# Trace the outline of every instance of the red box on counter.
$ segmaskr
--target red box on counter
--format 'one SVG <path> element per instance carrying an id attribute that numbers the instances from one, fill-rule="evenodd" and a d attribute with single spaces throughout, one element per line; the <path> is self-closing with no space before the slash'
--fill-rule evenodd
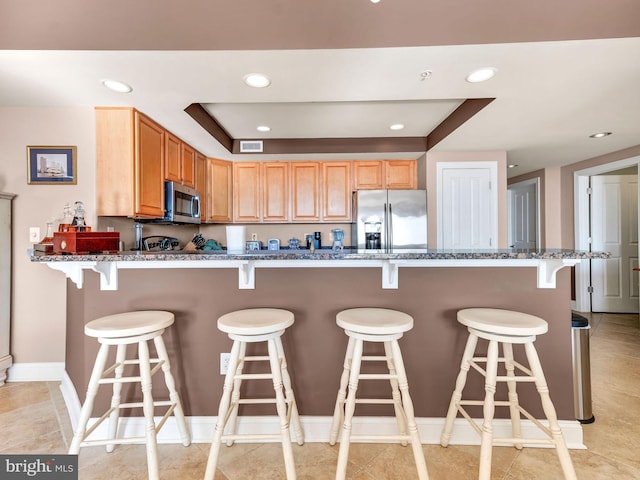
<path id="1" fill-rule="evenodd" d="M 78 254 L 97 253 L 114 253 L 119 251 L 119 240 L 120 236 L 119 232 L 54 232 L 53 239 L 53 249 L 54 253 Z"/>

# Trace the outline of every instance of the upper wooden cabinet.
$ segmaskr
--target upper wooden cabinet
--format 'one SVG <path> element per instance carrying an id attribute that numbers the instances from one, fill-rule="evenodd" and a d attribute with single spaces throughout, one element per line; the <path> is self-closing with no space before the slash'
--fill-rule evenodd
<path id="1" fill-rule="evenodd" d="M 96 173 L 97 202 L 96 211 L 98 216 L 127 216 L 141 218 L 160 218 L 164 216 L 164 170 L 165 130 L 146 116 L 132 108 L 97 107 L 96 112 L 96 150 L 97 154 Z"/>
<path id="2" fill-rule="evenodd" d="M 288 222 L 290 219 L 289 187 L 290 183 L 290 167 L 288 162 L 267 162 L 261 164 L 261 169 L 260 173 L 261 181 L 261 220 L 264 222 Z"/>
<path id="3" fill-rule="evenodd" d="M 321 195 L 320 174 L 320 162 L 290 162 L 291 174 L 291 193 L 292 213 L 291 220 L 294 222 L 320 222 L 320 199 Z"/>
<path id="4" fill-rule="evenodd" d="M 322 213 L 321 220 L 324 222 L 347 222 L 351 221 L 351 209 L 352 177 L 351 172 L 352 162 L 322 162 Z"/>
<path id="5" fill-rule="evenodd" d="M 166 132 L 165 139 L 166 139 L 165 150 L 165 179 L 184 184 L 195 189 L 195 150 L 190 146 L 182 141 L 177 137 L 169 132 Z"/>
<path id="6" fill-rule="evenodd" d="M 256 162 L 233 162 L 233 221 L 237 223 L 256 223 L 261 221 L 261 211 L 260 206 L 261 200 L 260 163 Z"/>
<path id="7" fill-rule="evenodd" d="M 385 189 L 385 166 L 383 161 L 354 161 L 353 166 L 354 190 L 377 189 Z"/>
<path id="8" fill-rule="evenodd" d="M 233 189 L 233 162 L 211 158 L 207 158 L 207 180 L 205 209 L 206 213 L 206 221 L 210 222 L 229 223 L 233 221 L 232 211 L 233 199 L 232 195 Z"/>
<path id="9" fill-rule="evenodd" d="M 417 189 L 417 164 L 416 160 L 379 160 L 377 161 L 355 161 L 353 165 L 354 190 L 381 189 Z"/>
<path id="10" fill-rule="evenodd" d="M 181 141 L 181 179 L 182 183 L 190 187 L 195 188 L 196 186 L 196 151 L 189 145 Z"/>
<path id="11" fill-rule="evenodd" d="M 386 188 L 391 189 L 417 189 L 417 164 L 416 160 L 394 160 L 392 161 L 385 161 L 386 173 Z"/>

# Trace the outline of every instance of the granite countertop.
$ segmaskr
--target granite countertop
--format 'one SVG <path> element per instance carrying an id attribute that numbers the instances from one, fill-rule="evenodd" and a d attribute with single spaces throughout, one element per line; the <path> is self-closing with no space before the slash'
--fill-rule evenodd
<path id="1" fill-rule="evenodd" d="M 115 253 L 69 254 L 44 254 L 37 251 L 31 255 L 31 262 L 84 262 L 163 261 L 183 261 L 272 260 L 427 260 L 528 260 L 575 259 L 586 260 L 596 258 L 610 258 L 610 252 L 594 252 L 557 249 L 524 250 L 510 249 L 476 250 L 400 249 L 389 252 L 378 250 L 362 250 L 346 248 L 344 250 L 320 249 L 312 253 L 307 249 L 291 250 L 287 249 L 251 251 L 244 253 L 229 253 L 225 250 L 209 251 L 124 251 Z"/>

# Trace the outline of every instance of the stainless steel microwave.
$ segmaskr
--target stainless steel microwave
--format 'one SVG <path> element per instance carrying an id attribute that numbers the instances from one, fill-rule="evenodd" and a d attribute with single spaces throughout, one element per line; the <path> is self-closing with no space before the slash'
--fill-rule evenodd
<path id="1" fill-rule="evenodd" d="M 163 222 L 180 223 L 193 223 L 197 224 L 201 223 L 201 201 L 199 191 L 190 187 L 171 181 L 165 181 L 165 216 L 162 220 Z"/>

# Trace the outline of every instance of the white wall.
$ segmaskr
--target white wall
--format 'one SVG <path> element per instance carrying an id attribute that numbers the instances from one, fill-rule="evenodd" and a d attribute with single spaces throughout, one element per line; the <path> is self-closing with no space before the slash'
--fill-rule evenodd
<path id="1" fill-rule="evenodd" d="M 40 227 L 42 234 L 46 233 L 46 220 L 52 217 L 60 218 L 64 204 L 82 200 L 87 208 L 87 223 L 95 225 L 95 118 L 93 108 L 0 108 L 0 191 L 16 194 L 14 201 L 12 322 L 11 349 L 14 363 L 49 362 L 64 362 L 66 307 L 66 279 L 61 272 L 54 271 L 41 264 L 31 264 L 26 251 L 32 246 L 28 238 L 28 229 L 32 226 Z M 66 146 L 77 145 L 77 185 L 27 185 L 27 146 Z"/>

